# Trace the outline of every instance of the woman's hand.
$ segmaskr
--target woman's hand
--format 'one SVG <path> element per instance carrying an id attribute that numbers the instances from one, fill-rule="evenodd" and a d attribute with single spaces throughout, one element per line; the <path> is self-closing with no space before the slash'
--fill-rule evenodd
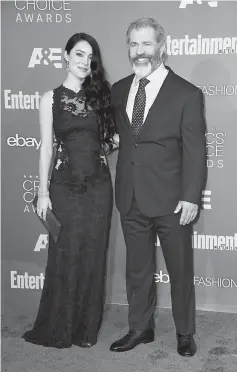
<path id="1" fill-rule="evenodd" d="M 38 216 L 44 220 L 44 221 L 46 220 L 46 216 L 47 210 L 48 208 L 52 209 L 52 204 L 50 199 L 49 196 L 40 196 L 38 197 L 37 206 L 37 212 Z"/>
<path id="2" fill-rule="evenodd" d="M 115 134 L 113 137 L 113 141 L 115 144 L 115 146 L 119 146 L 119 134 Z"/>

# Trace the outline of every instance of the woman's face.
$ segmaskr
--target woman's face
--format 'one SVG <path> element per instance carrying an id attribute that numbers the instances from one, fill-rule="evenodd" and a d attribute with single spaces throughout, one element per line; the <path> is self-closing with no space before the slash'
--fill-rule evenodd
<path id="1" fill-rule="evenodd" d="M 74 46 L 68 55 L 66 51 L 65 52 L 65 58 L 68 63 L 68 68 L 71 73 L 76 77 L 80 79 L 85 79 L 91 72 L 91 70 L 92 48 L 90 44 L 87 41 L 81 40 Z"/>

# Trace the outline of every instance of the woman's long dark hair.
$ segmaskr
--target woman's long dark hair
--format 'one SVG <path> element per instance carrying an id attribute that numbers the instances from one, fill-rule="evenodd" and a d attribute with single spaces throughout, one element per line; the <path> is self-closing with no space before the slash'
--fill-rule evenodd
<path id="1" fill-rule="evenodd" d="M 110 89 L 110 85 L 106 79 L 104 70 L 99 46 L 96 40 L 91 36 L 85 33 L 76 33 L 69 39 L 66 45 L 65 50 L 68 54 L 78 42 L 82 40 L 87 41 L 91 45 L 92 49 L 91 72 L 92 72 L 91 76 L 87 76 L 83 84 L 83 87 L 86 99 L 86 104 L 90 107 L 97 112 L 100 126 L 100 137 L 102 145 L 106 148 L 107 152 L 111 151 L 113 147 L 113 137 L 115 133 L 115 126 L 113 117 L 113 113 L 111 105 Z"/>

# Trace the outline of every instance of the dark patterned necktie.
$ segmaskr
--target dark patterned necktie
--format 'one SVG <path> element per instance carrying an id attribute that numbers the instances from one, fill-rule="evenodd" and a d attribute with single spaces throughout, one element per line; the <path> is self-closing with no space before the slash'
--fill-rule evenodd
<path id="1" fill-rule="evenodd" d="M 133 131 L 135 135 L 139 135 L 138 134 L 143 123 L 144 115 L 146 103 L 146 95 L 145 88 L 149 81 L 147 78 L 141 78 L 139 82 L 139 85 L 138 90 L 135 97 L 133 110 L 131 126 Z"/>

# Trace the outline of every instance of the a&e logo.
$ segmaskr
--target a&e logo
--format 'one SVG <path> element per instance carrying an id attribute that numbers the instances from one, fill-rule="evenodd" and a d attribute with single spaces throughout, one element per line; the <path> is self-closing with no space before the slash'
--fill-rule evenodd
<path id="1" fill-rule="evenodd" d="M 31 56 L 28 67 L 33 69 L 36 65 L 40 65 L 44 64 L 46 66 L 53 64 L 55 68 L 62 68 L 62 49 L 60 48 L 50 48 L 46 49 L 42 48 L 34 48 L 34 49 Z"/>
<path id="2" fill-rule="evenodd" d="M 42 249 L 46 249 L 48 244 L 48 234 L 40 234 L 35 246 L 34 251 L 37 252 L 38 252 Z"/>
<path id="3" fill-rule="evenodd" d="M 187 5 L 191 5 L 195 2 L 200 5 L 204 2 L 201 0 L 195 0 L 197 1 L 189 0 L 181 0 L 180 3 L 179 8 L 186 8 Z M 209 1 L 207 2 L 210 7 L 217 7 L 218 5 L 218 1 Z"/>

